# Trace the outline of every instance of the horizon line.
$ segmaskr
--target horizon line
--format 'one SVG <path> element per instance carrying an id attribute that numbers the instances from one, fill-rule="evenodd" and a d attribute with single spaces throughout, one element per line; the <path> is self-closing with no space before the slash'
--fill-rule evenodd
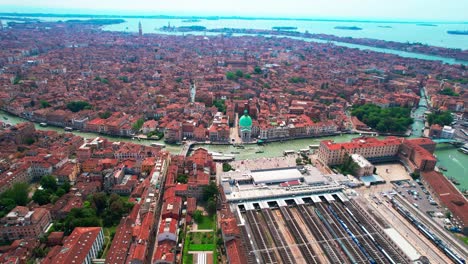
<path id="1" fill-rule="evenodd" d="M 47 12 L 0 12 L 0 16 L 12 16 L 16 17 L 20 16 L 39 17 L 81 17 L 86 18 L 93 17 L 110 18 L 108 17 L 121 18 L 164 19 L 185 19 L 189 18 L 194 19 L 204 19 L 211 20 L 215 19 L 219 20 L 228 19 L 251 20 L 274 20 L 297 21 L 325 21 L 348 22 L 356 22 L 367 23 L 371 22 L 378 23 L 427 23 L 450 24 L 468 24 L 468 21 L 446 20 L 421 20 L 391 19 L 361 18 L 347 18 L 325 17 L 316 17 L 312 18 L 298 17 L 266 16 L 253 16 L 233 15 L 229 16 L 223 15 L 188 15 L 166 14 L 147 15 L 143 14 L 113 14 L 79 13 L 71 13 L 63 14 L 65 13 Z M 93 10 L 99 12 L 110 12 L 108 11 L 101 11 Z M 131 13 L 138 13 L 138 11 L 128 12 Z M 122 12 L 120 11 L 109 11 L 112 12 Z"/>

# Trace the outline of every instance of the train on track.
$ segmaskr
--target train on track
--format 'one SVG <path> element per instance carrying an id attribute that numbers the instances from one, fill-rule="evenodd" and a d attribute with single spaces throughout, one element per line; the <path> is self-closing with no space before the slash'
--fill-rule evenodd
<path id="1" fill-rule="evenodd" d="M 459 256 L 445 244 L 442 240 L 433 233 L 420 221 L 416 218 L 400 204 L 393 198 L 391 201 L 394 208 L 403 216 L 407 219 L 422 233 L 436 245 L 440 249 L 444 252 L 444 254 L 457 264 L 465 264 L 466 260 Z"/>

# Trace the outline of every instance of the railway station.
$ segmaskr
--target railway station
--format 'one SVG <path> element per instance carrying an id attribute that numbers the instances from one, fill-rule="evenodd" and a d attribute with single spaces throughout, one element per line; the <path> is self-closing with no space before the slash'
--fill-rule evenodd
<path id="1" fill-rule="evenodd" d="M 396 244 L 361 206 L 350 199 L 342 192 L 343 186 L 333 180 L 333 175 L 324 175 L 312 165 L 299 168 L 293 167 L 254 171 L 238 171 L 225 173 L 221 179 L 225 196 L 231 210 L 236 216 L 249 256 L 249 263 L 413 263 L 415 255 L 408 254 Z"/>

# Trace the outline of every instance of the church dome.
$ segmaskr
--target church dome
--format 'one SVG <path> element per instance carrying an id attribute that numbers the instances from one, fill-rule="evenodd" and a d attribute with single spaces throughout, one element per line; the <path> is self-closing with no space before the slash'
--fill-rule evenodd
<path id="1" fill-rule="evenodd" d="M 248 114 L 246 109 L 244 112 L 244 114 L 239 120 L 239 126 L 242 127 L 251 127 L 252 125 L 252 120 L 250 116 Z"/>

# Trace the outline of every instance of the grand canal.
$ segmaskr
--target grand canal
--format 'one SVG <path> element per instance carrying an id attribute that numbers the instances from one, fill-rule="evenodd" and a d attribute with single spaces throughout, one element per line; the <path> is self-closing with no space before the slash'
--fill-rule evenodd
<path id="1" fill-rule="evenodd" d="M 311 145 L 318 145 L 321 140 L 330 139 L 336 142 L 344 142 L 360 136 L 356 134 L 343 134 L 334 136 L 315 138 L 290 140 L 282 142 L 269 143 L 263 146 L 253 145 L 246 145 L 244 149 L 238 149 L 231 145 L 218 145 L 198 144 L 193 148 L 202 147 L 212 151 L 227 154 L 234 154 L 237 160 L 241 160 L 282 156 L 284 150 L 296 150 L 308 148 Z M 444 175 L 455 178 L 460 182 L 459 189 L 463 190 L 468 189 L 468 177 L 467 173 L 468 161 L 468 155 L 465 155 L 449 144 L 439 144 L 436 149 L 435 153 L 438 160 L 438 165 L 448 168 Z M 122 141 L 145 145 L 149 145 L 154 142 L 165 143 L 161 141 L 133 140 L 129 138 L 114 137 L 92 133 L 73 131 L 74 134 L 86 138 L 93 138 L 97 136 L 106 138 L 112 141 Z M 17 124 L 28 120 L 14 116 L 0 110 L 1 120 L 11 124 Z M 173 154 L 177 154 L 181 151 L 182 147 L 177 145 L 166 145 L 166 150 Z M 412 136 L 420 136 L 421 127 L 425 127 L 417 119 L 413 125 L 415 132 Z M 53 130 L 64 134 L 63 128 L 51 127 L 42 127 L 35 123 L 36 129 L 41 130 Z M 425 108 L 420 106 L 414 115 L 424 113 Z"/>

